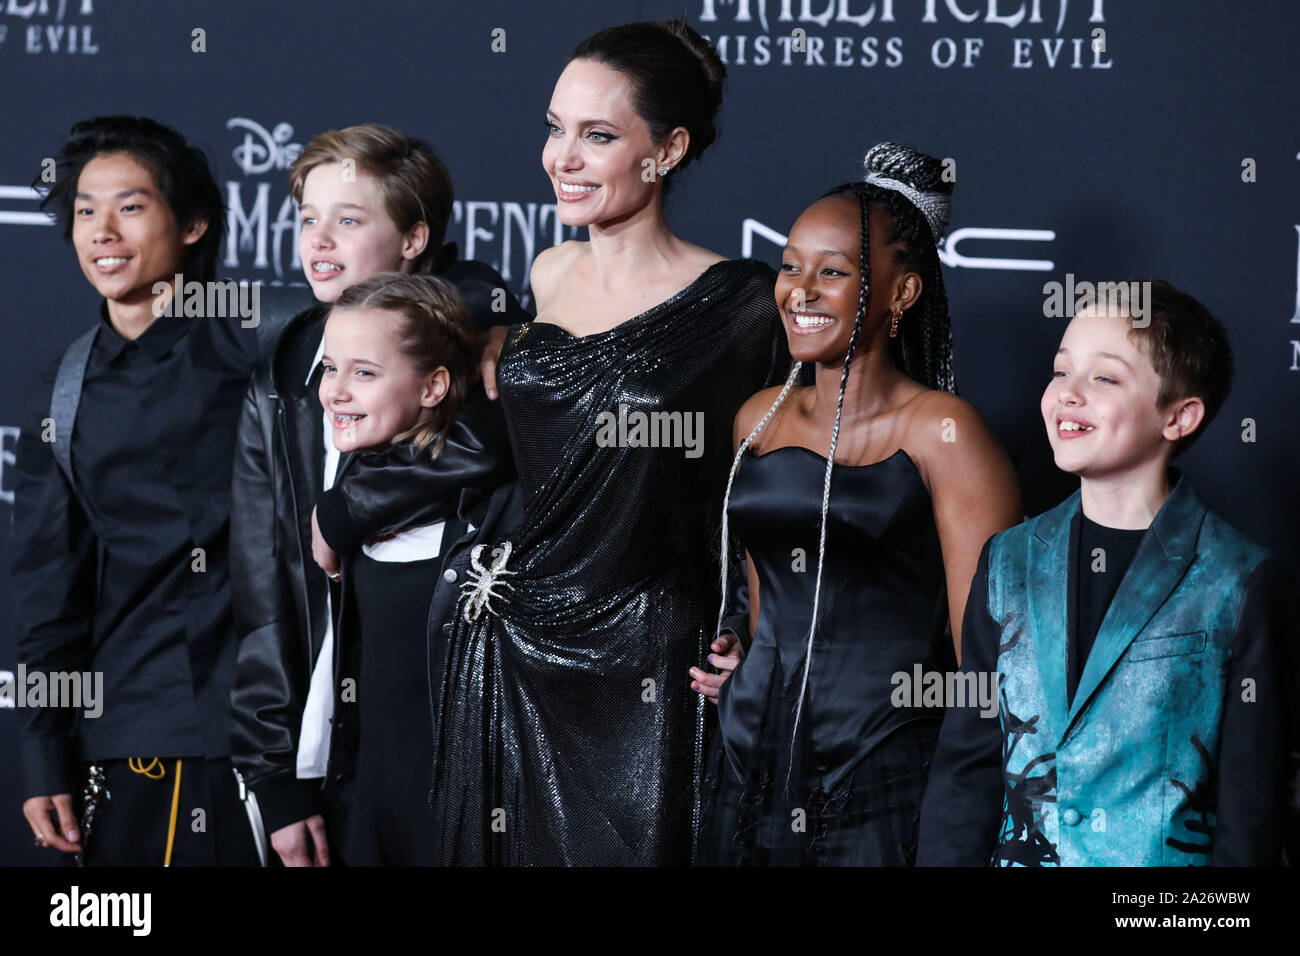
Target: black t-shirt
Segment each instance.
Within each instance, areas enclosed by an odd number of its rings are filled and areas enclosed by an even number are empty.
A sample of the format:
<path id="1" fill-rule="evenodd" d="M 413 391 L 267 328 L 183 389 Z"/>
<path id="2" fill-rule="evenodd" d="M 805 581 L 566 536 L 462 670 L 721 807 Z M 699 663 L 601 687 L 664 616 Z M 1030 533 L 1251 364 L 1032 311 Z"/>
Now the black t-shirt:
<path id="1" fill-rule="evenodd" d="M 1113 529 L 1094 522 L 1079 512 L 1078 545 L 1074 575 L 1071 583 L 1071 603 L 1074 615 L 1067 681 L 1068 700 L 1071 704 L 1083 669 L 1111 602 L 1146 533 L 1146 529 Z"/>

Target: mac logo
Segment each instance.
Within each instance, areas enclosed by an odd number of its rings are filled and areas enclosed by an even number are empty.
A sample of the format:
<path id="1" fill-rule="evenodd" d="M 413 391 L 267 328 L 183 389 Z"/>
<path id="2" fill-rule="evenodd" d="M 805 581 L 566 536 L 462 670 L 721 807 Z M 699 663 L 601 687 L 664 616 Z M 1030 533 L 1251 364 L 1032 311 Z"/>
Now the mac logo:
<path id="1" fill-rule="evenodd" d="M 1050 271 L 1055 267 L 1051 259 L 1012 258 L 987 255 L 969 255 L 957 249 L 962 243 L 984 241 L 1001 243 L 1010 242 L 1052 242 L 1055 238 L 1055 230 L 981 227 L 964 227 L 951 231 L 939 248 L 939 258 L 942 263 L 953 268 L 989 269 L 1025 271 Z M 787 236 L 755 219 L 747 218 L 742 222 L 742 257 L 752 258 L 756 238 L 783 248 L 787 240 Z"/>

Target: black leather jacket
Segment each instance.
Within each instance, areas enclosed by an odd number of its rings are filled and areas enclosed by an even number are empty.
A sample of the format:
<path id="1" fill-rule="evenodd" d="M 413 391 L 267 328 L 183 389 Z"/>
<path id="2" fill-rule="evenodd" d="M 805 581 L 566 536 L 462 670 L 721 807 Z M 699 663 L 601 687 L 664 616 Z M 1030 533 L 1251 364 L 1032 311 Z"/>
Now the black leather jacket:
<path id="1" fill-rule="evenodd" d="M 237 439 L 232 492 L 230 584 L 240 642 L 232 702 L 234 721 L 231 756 L 258 799 L 267 833 L 321 812 L 320 782 L 296 778 L 299 734 L 311 676 L 324 639 L 327 590 L 337 613 L 342 603 L 341 589 L 328 581 L 311 557 L 311 513 L 322 493 L 325 450 L 321 406 L 305 379 L 320 342 L 327 308 L 317 305 L 295 316 L 281 337 L 272 362 L 258 366 L 246 396 Z M 384 466 L 365 470 L 368 480 L 351 483 L 343 481 L 356 455 L 341 458 L 327 540 L 342 554 L 344 537 L 354 535 L 355 541 L 455 514 L 463 488 L 488 492 L 515 475 L 504 420 L 497 403 L 488 401 L 476 384 L 434 464 L 421 466 L 427 477 L 418 485 L 403 482 L 403 468 L 416 467 L 416 457 L 409 445 L 385 454 Z M 530 318 L 507 291 L 507 311 L 498 311 L 505 282 L 492 268 L 478 262 L 456 262 L 441 274 L 458 286 L 477 325 L 510 324 Z M 357 739 L 345 709 L 336 711 L 326 780 L 336 781 L 347 775 Z M 335 641 L 336 675 L 339 658 L 351 652 Z"/>

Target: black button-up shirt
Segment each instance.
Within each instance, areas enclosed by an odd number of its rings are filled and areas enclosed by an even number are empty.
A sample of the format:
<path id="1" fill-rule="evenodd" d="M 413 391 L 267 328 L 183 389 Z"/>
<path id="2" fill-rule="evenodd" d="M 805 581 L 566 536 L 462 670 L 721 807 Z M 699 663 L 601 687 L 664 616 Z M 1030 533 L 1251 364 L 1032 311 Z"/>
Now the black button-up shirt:
<path id="1" fill-rule="evenodd" d="M 242 327 L 239 318 L 160 317 L 133 342 L 115 332 L 102 305 L 99 332 L 87 364 L 71 445 L 74 491 L 42 438 L 41 420 L 48 417 L 56 361 L 35 393 L 31 424 L 19 437 L 16 459 L 13 580 L 18 632 L 18 659 L 28 670 L 102 672 L 102 715 L 92 719 L 66 708 L 29 708 L 24 712 L 22 750 L 27 795 L 69 792 L 72 761 L 134 757 L 221 756 L 229 753 L 230 705 L 236 646 L 230 610 L 227 565 L 231 469 L 237 420 L 257 352 L 256 329 Z"/>

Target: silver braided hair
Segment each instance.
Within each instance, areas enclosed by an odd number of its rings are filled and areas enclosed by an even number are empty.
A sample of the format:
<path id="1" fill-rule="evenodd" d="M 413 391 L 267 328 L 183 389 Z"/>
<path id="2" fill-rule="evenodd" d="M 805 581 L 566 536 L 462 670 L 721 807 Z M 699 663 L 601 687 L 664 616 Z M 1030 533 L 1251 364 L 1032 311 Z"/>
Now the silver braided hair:
<path id="1" fill-rule="evenodd" d="M 721 524 L 721 590 L 722 594 L 715 637 L 721 633 L 722 622 L 727 603 L 729 562 L 728 513 L 729 498 L 736 473 L 745 452 L 757 435 L 768 423 L 785 400 L 796 382 L 802 363 L 795 360 L 783 388 L 765 414 L 746 438 L 741 443 L 732 463 L 724 493 Z"/>
<path id="2" fill-rule="evenodd" d="M 792 755 L 797 736 L 810 673 L 812 653 L 818 622 L 832 476 L 841 423 L 844 397 L 861 325 L 867 313 L 870 292 L 869 237 L 869 209 L 874 197 L 860 188 L 852 190 L 859 202 L 861 247 L 861 278 L 858 308 L 842 369 L 835 416 L 827 459 L 821 506 L 817 566 L 812 613 L 791 742 Z M 912 195 L 921 191 L 882 172 L 900 166 L 908 171 L 924 165 L 938 165 L 938 161 L 913 149 L 887 142 L 870 148 L 865 159 L 867 185 L 896 192 L 910 203 L 929 228 L 932 251 L 948 225 L 949 200 L 946 195 L 936 196 L 932 190 L 921 193 L 922 198 L 934 197 L 934 201 L 918 205 Z M 924 322 L 926 341 L 924 365 L 913 371 L 911 362 L 905 361 L 903 370 L 930 387 L 956 392 L 956 384 L 951 369 L 951 336 L 947 313 L 947 302 L 936 258 L 926 284 L 931 296 Z M 797 361 L 780 393 L 759 422 L 741 444 L 734 459 L 724 495 L 722 523 L 722 597 L 716 633 L 720 632 L 727 594 L 728 560 L 728 509 L 730 493 L 742 456 L 789 395 L 801 366 Z M 794 766 L 791 760 L 787 774 L 787 787 Z M 847 192 L 841 186 L 825 195 Z"/>
<path id="3" fill-rule="evenodd" d="M 817 572 L 814 593 L 814 600 L 802 681 L 796 709 L 793 735 L 797 734 L 809 673 L 813 641 L 816 631 L 822 575 L 824 564 L 827 518 L 834 459 L 839 435 L 844 395 L 854 353 L 869 295 L 869 264 L 864 257 L 858 308 L 843 366 L 823 488 L 819 535 Z M 726 604 L 728 577 L 728 514 L 729 498 L 734 478 L 745 451 L 771 419 L 787 397 L 797 379 L 802 363 L 795 362 L 783 388 L 766 413 L 742 442 L 734 459 L 724 495 L 721 536 L 722 566 L 721 581 L 722 597 L 716 634 L 720 632 L 723 613 Z M 868 203 L 860 201 L 862 248 L 868 248 Z M 792 735 L 792 749 L 796 737 Z"/>
<path id="4" fill-rule="evenodd" d="M 950 220 L 951 208 L 951 198 L 941 193 L 923 192 L 906 183 L 871 170 L 868 165 L 869 172 L 864 179 L 864 183 L 900 193 L 910 201 L 925 218 L 937 245 L 941 242 Z"/>
<path id="5" fill-rule="evenodd" d="M 958 394 L 953 367 L 951 324 L 938 249 L 947 228 L 951 205 L 952 182 L 945 178 L 945 166 L 941 161 L 912 148 L 891 143 L 880 143 L 869 149 L 864 160 L 866 178 L 832 188 L 822 195 L 852 194 L 871 203 L 879 204 L 895 217 L 894 231 L 883 242 L 901 244 L 900 258 L 922 277 L 922 294 L 908 311 L 908 321 L 901 323 L 898 336 L 888 340 L 891 357 L 906 375 L 929 387 Z"/>
<path id="6" fill-rule="evenodd" d="M 814 588 L 814 598 L 803 671 L 796 708 L 791 740 L 791 751 L 793 754 L 809 677 L 814 638 L 817 630 L 820 592 L 824 562 L 828 511 L 834 463 L 840 430 L 844 397 L 859 334 L 868 307 L 870 279 L 867 252 L 869 248 L 869 203 L 860 200 L 859 205 L 861 223 L 862 255 L 859 303 L 840 379 L 836 411 L 827 459 L 820 514 L 817 573 Z M 787 773 L 787 787 L 794 764 L 791 760 Z"/>

